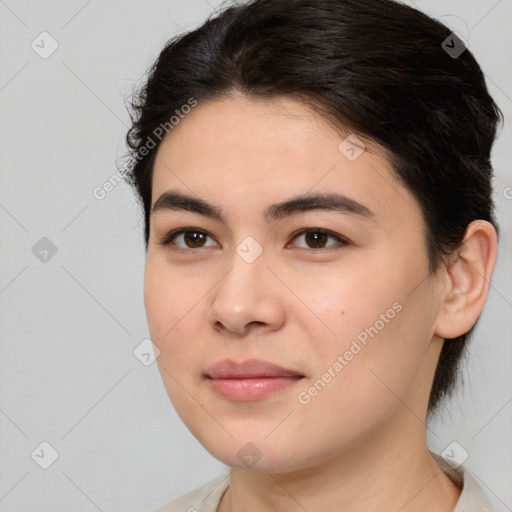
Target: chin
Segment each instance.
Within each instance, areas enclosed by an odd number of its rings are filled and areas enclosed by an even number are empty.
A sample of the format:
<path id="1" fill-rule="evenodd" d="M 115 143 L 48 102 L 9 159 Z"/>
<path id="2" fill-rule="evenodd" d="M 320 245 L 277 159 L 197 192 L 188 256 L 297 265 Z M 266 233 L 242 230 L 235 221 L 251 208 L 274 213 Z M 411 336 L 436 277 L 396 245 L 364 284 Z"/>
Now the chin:
<path id="1" fill-rule="evenodd" d="M 278 437 L 274 439 L 262 437 L 261 432 L 253 436 L 249 434 L 228 436 L 223 434 L 213 437 L 210 432 L 204 435 L 193 433 L 204 448 L 215 458 L 227 466 L 257 472 L 286 473 L 303 469 L 315 464 L 314 458 L 318 457 L 318 451 L 310 456 L 303 451 L 304 441 L 298 439 L 295 443 L 291 437 L 287 436 L 289 443 L 283 443 Z"/>

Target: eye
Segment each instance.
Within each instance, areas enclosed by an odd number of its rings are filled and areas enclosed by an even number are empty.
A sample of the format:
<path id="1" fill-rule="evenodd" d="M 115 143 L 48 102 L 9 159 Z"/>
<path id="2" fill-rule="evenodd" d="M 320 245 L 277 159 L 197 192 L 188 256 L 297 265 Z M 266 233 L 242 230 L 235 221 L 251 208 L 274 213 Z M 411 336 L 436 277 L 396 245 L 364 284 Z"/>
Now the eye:
<path id="1" fill-rule="evenodd" d="M 300 247 L 298 248 L 310 253 L 319 252 L 323 249 L 329 249 L 347 245 L 349 244 L 348 240 L 343 237 L 332 232 L 321 228 L 308 228 L 310 229 L 305 229 L 296 234 L 293 238 L 294 240 L 300 237 L 304 237 L 305 242 L 313 246 L 313 249 L 306 247 Z M 332 244 L 324 247 L 325 241 L 330 238 L 335 240 L 339 243 Z"/>
<path id="2" fill-rule="evenodd" d="M 169 232 L 160 243 L 160 245 L 176 245 L 180 249 L 184 250 L 204 247 L 203 243 L 209 235 L 205 232 L 196 228 L 190 227 L 192 228 L 182 228 Z M 184 246 L 174 244 L 174 240 L 180 238 L 181 236 L 186 245 Z"/>
<path id="3" fill-rule="evenodd" d="M 304 235 L 306 243 L 312 245 L 314 248 L 303 247 L 299 247 L 300 250 L 311 253 L 317 253 L 327 249 L 343 247 L 349 244 L 349 241 L 343 237 L 332 232 L 321 228 L 308 228 L 292 234 L 292 241 Z M 203 243 L 210 237 L 206 232 L 197 228 L 190 227 L 188 228 L 180 228 L 173 231 L 169 232 L 159 244 L 165 246 L 174 246 L 172 250 L 180 250 L 188 252 L 193 249 L 198 249 L 211 246 Z M 325 246 L 324 245 L 329 238 L 334 239 L 337 243 Z M 176 244 L 175 241 L 181 239 L 185 245 Z"/>

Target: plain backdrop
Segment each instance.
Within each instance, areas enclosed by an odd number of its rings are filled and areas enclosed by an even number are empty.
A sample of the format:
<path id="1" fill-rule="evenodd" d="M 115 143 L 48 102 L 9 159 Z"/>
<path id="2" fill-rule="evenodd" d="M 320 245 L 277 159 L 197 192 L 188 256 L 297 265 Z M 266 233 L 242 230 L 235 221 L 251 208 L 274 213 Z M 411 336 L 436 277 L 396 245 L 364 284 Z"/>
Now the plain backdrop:
<path id="1" fill-rule="evenodd" d="M 0 335 L 0 510 L 8 512 L 95 512 L 141 512 L 157 507 L 226 472 L 227 468 L 208 454 L 185 428 L 168 399 L 155 363 L 146 367 L 133 352 L 149 336 L 143 302 L 144 253 L 141 212 L 128 185 L 120 182 L 100 200 L 92 192 L 116 175 L 118 160 L 125 151 L 124 138 L 130 123 L 124 101 L 169 38 L 197 26 L 221 3 L 216 0 L 88 0 L 0 0 Z M 484 71 L 490 91 L 507 119 L 492 153 L 496 173 L 495 198 L 502 231 L 498 259 L 487 304 L 478 327 L 464 369 L 465 386 L 428 427 L 430 448 L 439 453 L 454 440 L 470 454 L 465 464 L 483 486 L 498 511 L 512 510 L 512 385 L 510 332 L 512 328 L 512 151 L 512 71 L 510 67 L 512 0 L 416 0 L 414 5 L 444 22 L 464 37 Z"/>

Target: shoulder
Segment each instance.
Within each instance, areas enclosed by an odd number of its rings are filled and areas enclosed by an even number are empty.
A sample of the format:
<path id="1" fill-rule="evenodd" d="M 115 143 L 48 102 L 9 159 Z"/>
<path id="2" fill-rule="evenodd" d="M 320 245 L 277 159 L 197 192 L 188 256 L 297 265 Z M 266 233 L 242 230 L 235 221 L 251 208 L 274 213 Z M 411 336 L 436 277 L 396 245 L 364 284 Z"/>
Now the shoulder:
<path id="1" fill-rule="evenodd" d="M 489 500 L 483 489 L 467 468 L 462 465 L 456 465 L 454 462 L 447 459 L 438 454 L 430 452 L 440 467 L 462 491 L 456 506 L 453 512 L 496 512 Z"/>
<path id="2" fill-rule="evenodd" d="M 228 474 L 210 481 L 200 487 L 193 490 L 171 502 L 149 512 L 215 512 L 222 496 L 229 485 L 229 474 Z"/>

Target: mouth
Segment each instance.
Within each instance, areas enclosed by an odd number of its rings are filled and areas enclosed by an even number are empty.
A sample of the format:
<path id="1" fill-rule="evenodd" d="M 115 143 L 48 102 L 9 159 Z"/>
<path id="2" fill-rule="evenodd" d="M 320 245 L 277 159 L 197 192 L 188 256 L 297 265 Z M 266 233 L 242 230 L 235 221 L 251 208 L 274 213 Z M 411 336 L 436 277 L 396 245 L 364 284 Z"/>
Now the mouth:
<path id="1" fill-rule="evenodd" d="M 240 363 L 229 360 L 223 360 L 209 367 L 205 374 L 211 388 L 215 393 L 226 399 L 234 401 L 248 401 L 259 400 L 289 388 L 294 385 L 305 377 L 300 372 L 282 367 L 269 362 L 251 359 Z"/>

